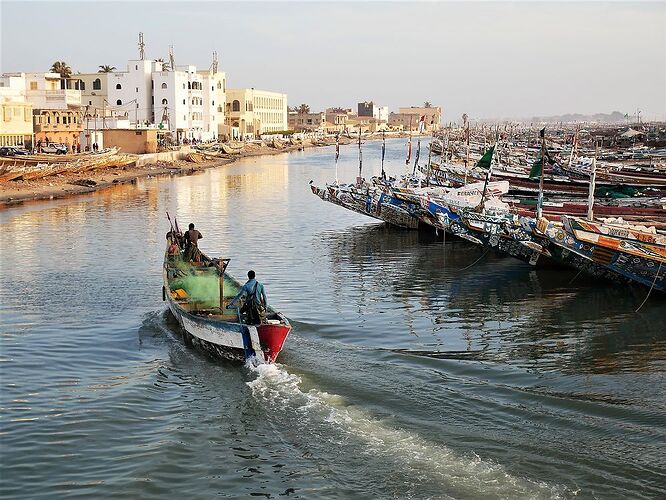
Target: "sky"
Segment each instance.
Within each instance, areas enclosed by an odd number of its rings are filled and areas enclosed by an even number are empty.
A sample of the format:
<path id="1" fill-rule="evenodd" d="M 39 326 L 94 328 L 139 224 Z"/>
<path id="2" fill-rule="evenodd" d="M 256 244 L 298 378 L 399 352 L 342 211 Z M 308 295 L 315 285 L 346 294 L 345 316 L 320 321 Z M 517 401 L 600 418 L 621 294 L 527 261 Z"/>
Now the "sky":
<path id="1" fill-rule="evenodd" d="M 129 59 L 138 59 L 137 38 L 143 31 L 147 58 L 168 58 L 169 44 L 174 46 L 176 64 L 194 64 L 200 69 L 208 68 L 215 49 L 230 88 L 250 87 L 287 93 L 290 106 L 307 102 L 314 112 L 333 106 L 355 107 L 358 101 L 371 100 L 396 112 L 399 106 L 419 106 L 425 101 L 444 107 L 444 122 L 459 120 L 463 112 L 474 118 L 523 118 L 574 113 L 635 113 L 639 108 L 644 119 L 666 119 L 666 1 L 646 2 L 228 2 L 161 1 L 16 2 L 0 0 L 0 72 L 46 72 L 55 60 L 65 60 L 75 72 L 94 72 L 105 63 L 124 70 Z"/>

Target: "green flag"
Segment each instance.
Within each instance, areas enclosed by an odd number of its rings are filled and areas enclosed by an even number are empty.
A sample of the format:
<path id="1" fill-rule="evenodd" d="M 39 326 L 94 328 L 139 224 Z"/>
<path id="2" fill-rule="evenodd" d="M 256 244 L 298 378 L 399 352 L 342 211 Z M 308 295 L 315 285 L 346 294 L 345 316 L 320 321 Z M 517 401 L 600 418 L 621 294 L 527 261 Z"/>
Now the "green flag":
<path id="1" fill-rule="evenodd" d="M 486 169 L 490 168 L 495 146 L 493 146 L 487 151 L 485 153 L 482 157 L 476 164 L 477 167 Z"/>
<path id="2" fill-rule="evenodd" d="M 529 176 L 530 179 L 537 179 L 541 177 L 542 165 L 543 163 L 542 158 L 538 158 L 533 164 Z"/>

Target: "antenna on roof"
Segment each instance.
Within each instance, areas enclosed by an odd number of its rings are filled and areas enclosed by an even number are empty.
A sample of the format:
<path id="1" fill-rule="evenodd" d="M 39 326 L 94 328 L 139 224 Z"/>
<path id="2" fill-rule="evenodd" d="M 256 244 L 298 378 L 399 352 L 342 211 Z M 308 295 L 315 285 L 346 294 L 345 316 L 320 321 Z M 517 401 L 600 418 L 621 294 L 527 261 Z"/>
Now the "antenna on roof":
<path id="1" fill-rule="evenodd" d="M 169 48 L 169 57 L 171 69 L 173 71 L 175 71 L 175 61 L 174 56 L 173 45 L 170 45 Z"/>
<path id="2" fill-rule="evenodd" d="M 145 54 L 144 50 L 145 46 L 143 38 L 143 33 L 139 31 L 139 41 L 138 45 L 139 49 L 140 60 L 144 60 L 145 58 Z"/>
<path id="3" fill-rule="evenodd" d="M 213 51 L 212 70 L 212 71 L 214 74 L 218 72 L 218 59 L 217 52 L 215 51 Z"/>

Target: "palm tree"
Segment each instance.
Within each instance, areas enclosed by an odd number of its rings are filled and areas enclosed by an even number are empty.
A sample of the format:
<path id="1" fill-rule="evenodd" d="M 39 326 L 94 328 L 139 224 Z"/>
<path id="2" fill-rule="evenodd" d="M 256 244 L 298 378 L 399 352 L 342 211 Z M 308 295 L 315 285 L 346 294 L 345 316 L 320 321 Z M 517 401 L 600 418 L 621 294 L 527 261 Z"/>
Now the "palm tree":
<path id="1" fill-rule="evenodd" d="M 424 103 L 424 107 L 426 108 L 430 108 L 432 105 L 429 101 L 425 101 Z"/>
<path id="2" fill-rule="evenodd" d="M 53 63 L 53 64 L 50 70 L 51 72 L 60 74 L 61 78 L 65 79 L 70 78 L 72 74 L 72 70 L 69 66 L 65 61 L 57 61 Z"/>
<path id="3" fill-rule="evenodd" d="M 107 73 L 112 72 L 117 69 L 115 66 L 104 65 L 100 65 L 99 68 L 98 72 L 101 73 Z"/>
<path id="4" fill-rule="evenodd" d="M 309 105 L 305 104 L 300 104 L 302 105 L 299 105 L 297 110 L 298 112 L 298 114 L 306 114 L 310 113 L 310 109 Z"/>

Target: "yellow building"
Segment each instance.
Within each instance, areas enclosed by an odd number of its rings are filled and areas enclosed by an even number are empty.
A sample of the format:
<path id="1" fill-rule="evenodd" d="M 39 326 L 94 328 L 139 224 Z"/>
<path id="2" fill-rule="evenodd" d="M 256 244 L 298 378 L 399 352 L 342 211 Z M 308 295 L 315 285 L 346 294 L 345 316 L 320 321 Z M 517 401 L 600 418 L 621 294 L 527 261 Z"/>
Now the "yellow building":
<path id="1" fill-rule="evenodd" d="M 32 105 L 28 103 L 10 99 L 1 98 L 0 133 L 0 146 L 15 146 L 28 148 L 32 148 L 33 142 L 33 132 Z"/>
<path id="2" fill-rule="evenodd" d="M 226 89 L 226 122 L 232 129 L 234 137 L 245 138 L 258 137 L 266 133 L 288 130 L 287 95 L 281 93 L 259 90 L 253 89 Z"/>

